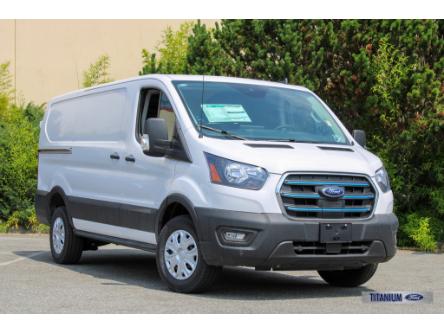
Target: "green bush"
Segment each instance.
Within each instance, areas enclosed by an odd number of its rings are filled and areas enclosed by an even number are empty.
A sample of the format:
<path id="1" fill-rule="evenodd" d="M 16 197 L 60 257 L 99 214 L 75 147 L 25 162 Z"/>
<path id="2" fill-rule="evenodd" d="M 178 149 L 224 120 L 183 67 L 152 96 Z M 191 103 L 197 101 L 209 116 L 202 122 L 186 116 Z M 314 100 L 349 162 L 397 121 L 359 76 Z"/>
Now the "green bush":
<path id="1" fill-rule="evenodd" d="M 16 231 L 37 229 L 38 225 L 34 210 L 34 199 L 37 182 L 37 158 L 39 123 L 43 115 L 43 106 L 37 106 L 32 103 L 20 106 L 12 105 L 10 101 L 11 96 L 3 91 L 9 91 L 7 85 L 4 90 L 0 91 L 0 220 L 1 230 L 12 230 Z"/>
<path id="2" fill-rule="evenodd" d="M 24 212 L 33 205 L 37 179 L 37 157 L 39 126 L 39 122 L 43 114 L 42 107 L 31 104 L 24 106 L 8 106 L 0 111 L 0 159 L 2 162 L 0 165 L 0 219 L 7 220 L 15 211 Z"/>
<path id="3" fill-rule="evenodd" d="M 21 211 L 17 211 L 13 212 L 6 222 L 0 224 L 0 233 L 11 232 L 24 232 L 49 233 L 49 226 L 42 224 L 40 224 L 36 216 L 34 207 L 31 206 L 26 209 Z"/>
<path id="4" fill-rule="evenodd" d="M 437 242 L 432 232 L 430 224 L 431 219 L 428 217 L 423 217 L 416 214 L 410 214 L 407 218 L 407 222 L 402 228 L 405 233 L 413 240 L 416 246 L 422 250 L 429 251 L 433 251 L 437 249 Z"/>

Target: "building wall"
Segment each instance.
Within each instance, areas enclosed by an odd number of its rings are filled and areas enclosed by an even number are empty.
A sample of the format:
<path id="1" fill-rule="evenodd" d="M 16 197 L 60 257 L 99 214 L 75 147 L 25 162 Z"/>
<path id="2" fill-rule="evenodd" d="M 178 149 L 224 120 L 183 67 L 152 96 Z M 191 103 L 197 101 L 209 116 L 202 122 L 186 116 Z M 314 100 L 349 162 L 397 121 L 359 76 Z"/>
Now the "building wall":
<path id="1" fill-rule="evenodd" d="M 110 56 L 110 76 L 116 80 L 138 75 L 142 65 L 141 49 L 145 48 L 154 51 L 160 40 L 162 31 L 169 25 L 175 30 L 184 20 L 0 20 L 0 63 L 11 61 L 11 72 L 14 76 L 19 101 L 33 101 L 37 103 L 44 103 L 52 97 L 81 87 L 83 71 L 101 55 L 105 53 Z M 215 24 L 213 20 L 202 20 L 209 25 Z"/>

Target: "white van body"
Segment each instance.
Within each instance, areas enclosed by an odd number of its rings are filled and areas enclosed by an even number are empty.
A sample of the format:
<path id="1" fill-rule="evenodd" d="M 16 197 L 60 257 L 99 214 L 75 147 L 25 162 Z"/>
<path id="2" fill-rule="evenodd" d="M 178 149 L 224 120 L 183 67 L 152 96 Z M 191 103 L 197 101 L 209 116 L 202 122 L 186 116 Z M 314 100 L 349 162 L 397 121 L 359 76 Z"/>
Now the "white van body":
<path id="1" fill-rule="evenodd" d="M 190 287 L 187 282 L 199 277 L 201 263 L 209 267 L 232 265 L 252 266 L 258 269 L 314 269 L 324 272 L 348 272 L 389 260 L 395 254 L 397 221 L 393 213 L 393 195 L 389 187 L 382 190 L 377 173 L 384 169 L 381 160 L 360 145 L 325 104 L 306 88 L 278 83 L 225 77 L 170 75 L 148 75 L 69 93 L 50 101 L 41 126 L 39 147 L 38 184 L 36 209 L 39 220 L 50 225 L 58 221 L 57 228 L 51 228 L 51 242 L 56 260 L 63 263 L 79 260 L 80 255 L 60 259 L 73 237 L 79 252 L 107 243 L 123 244 L 159 253 L 157 257 L 168 254 L 162 244 L 163 254 L 159 251 L 160 234 L 169 221 L 180 216 L 187 216 L 191 227 L 187 232 L 198 251 L 193 265 L 184 267 L 189 271 L 177 279 L 174 275 L 180 268 L 163 267 L 164 279 L 172 289 L 185 292 L 200 290 L 203 283 L 194 281 Z M 218 83 L 285 89 L 308 94 L 325 108 L 344 136 L 346 144 L 299 142 L 288 140 L 251 140 L 202 130 L 190 112 L 176 82 L 195 82 L 202 85 L 202 111 L 210 120 L 210 113 L 221 107 L 226 114 L 237 112 L 248 119 L 247 110 L 239 104 L 205 104 L 205 87 Z M 260 188 L 248 189 L 214 183 L 220 177 L 209 168 L 211 156 L 259 167 L 266 179 Z M 158 156 L 147 153 L 152 139 L 143 127 L 149 117 L 162 117 L 168 129 L 169 140 L 176 148 Z M 65 216 L 54 219 L 54 212 L 63 206 Z M 342 233 L 338 228 L 352 229 Z M 307 192 L 308 198 L 298 201 Z"/>

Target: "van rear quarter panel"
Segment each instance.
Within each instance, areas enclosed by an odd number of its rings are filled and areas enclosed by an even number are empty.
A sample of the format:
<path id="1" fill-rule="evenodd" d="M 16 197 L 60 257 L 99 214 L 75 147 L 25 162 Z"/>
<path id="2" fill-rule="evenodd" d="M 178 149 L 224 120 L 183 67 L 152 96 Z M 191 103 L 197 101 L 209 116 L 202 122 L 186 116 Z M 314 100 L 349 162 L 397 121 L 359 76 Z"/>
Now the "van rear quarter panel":
<path id="1" fill-rule="evenodd" d="M 117 163 L 113 163 L 109 157 L 113 152 L 125 151 L 125 138 L 132 116 L 127 90 L 122 87 L 106 88 L 108 89 L 86 92 L 78 96 L 57 99 L 49 105 L 42 124 L 39 146 L 40 150 L 48 149 L 48 153 L 39 153 L 38 190 L 49 191 L 56 186 L 60 186 L 66 194 L 97 199 L 117 200 L 116 195 L 118 191 L 115 185 L 109 181 L 110 177 L 119 171 Z M 55 149 L 71 149 L 71 153 L 50 152 Z"/>

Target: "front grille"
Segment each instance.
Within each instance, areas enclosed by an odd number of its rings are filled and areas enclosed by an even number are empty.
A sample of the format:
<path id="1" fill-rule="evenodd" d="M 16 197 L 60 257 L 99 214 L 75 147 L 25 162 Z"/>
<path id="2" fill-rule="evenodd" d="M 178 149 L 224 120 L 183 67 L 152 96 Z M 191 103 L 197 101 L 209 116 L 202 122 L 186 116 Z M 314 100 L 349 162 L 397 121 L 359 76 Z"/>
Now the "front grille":
<path id="1" fill-rule="evenodd" d="M 371 215 L 374 207 L 376 194 L 375 190 L 367 178 L 362 176 L 320 174 L 290 174 L 285 178 L 279 191 L 285 211 L 290 217 L 301 218 L 315 218 L 330 219 L 353 218 L 365 218 Z M 344 191 L 344 195 L 339 198 L 330 198 L 322 194 L 322 189 L 329 186 L 341 187 Z"/>
<path id="2" fill-rule="evenodd" d="M 338 254 L 363 254 L 367 252 L 372 242 L 357 242 L 347 243 L 333 244 L 337 247 L 334 252 L 329 252 L 328 246 L 332 246 L 330 244 L 315 242 L 293 242 L 294 250 L 297 255 L 315 255 Z"/>

